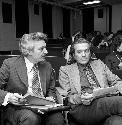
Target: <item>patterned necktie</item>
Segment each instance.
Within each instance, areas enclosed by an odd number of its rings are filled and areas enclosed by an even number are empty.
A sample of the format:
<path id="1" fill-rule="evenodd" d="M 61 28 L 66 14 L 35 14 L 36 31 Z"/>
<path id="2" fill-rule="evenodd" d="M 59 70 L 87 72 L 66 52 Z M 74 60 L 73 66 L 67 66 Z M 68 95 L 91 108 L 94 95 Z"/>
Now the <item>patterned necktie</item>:
<path id="1" fill-rule="evenodd" d="M 40 84 L 38 74 L 38 69 L 37 65 L 34 65 L 33 68 L 33 73 L 32 86 L 32 91 L 34 95 L 41 95 L 42 97 L 42 91 L 40 87 Z"/>
<path id="2" fill-rule="evenodd" d="M 99 85 L 98 84 L 96 80 L 95 81 L 95 77 L 94 74 L 90 71 L 89 67 L 86 67 L 85 69 L 87 78 L 92 88 L 93 89 L 98 88 Z"/>

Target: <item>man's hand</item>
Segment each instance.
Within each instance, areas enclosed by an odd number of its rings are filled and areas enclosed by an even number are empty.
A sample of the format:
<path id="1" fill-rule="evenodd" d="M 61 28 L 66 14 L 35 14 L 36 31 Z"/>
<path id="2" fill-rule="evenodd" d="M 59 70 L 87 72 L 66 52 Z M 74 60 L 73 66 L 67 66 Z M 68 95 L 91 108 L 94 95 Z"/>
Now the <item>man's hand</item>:
<path id="1" fill-rule="evenodd" d="M 77 94 L 73 94 L 75 95 L 71 95 L 69 98 L 69 102 L 73 104 L 78 104 L 82 103 L 81 96 Z"/>
<path id="2" fill-rule="evenodd" d="M 24 96 L 17 94 L 19 93 L 10 93 L 9 97 L 8 98 L 8 102 L 16 105 L 17 104 L 19 104 L 19 100 L 24 98 L 22 97 Z"/>
<path id="3" fill-rule="evenodd" d="M 50 97 L 46 97 L 46 99 L 50 101 L 55 102 L 55 100 L 51 95 Z"/>
<path id="4" fill-rule="evenodd" d="M 93 94 L 86 93 L 81 95 L 81 99 L 84 99 L 89 100 L 93 99 Z"/>
<path id="5" fill-rule="evenodd" d="M 93 96 L 93 94 L 86 93 L 83 95 L 81 95 L 82 103 L 85 105 L 90 105 L 92 100 L 94 99 Z"/>

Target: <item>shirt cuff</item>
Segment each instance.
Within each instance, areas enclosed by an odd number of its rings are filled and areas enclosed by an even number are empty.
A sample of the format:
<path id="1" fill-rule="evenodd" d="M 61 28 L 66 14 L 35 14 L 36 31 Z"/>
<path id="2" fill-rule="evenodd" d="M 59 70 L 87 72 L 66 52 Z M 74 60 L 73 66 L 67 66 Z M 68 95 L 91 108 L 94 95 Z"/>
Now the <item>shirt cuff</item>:
<path id="1" fill-rule="evenodd" d="M 11 93 L 7 93 L 4 99 L 4 103 L 3 101 L 2 105 L 5 106 L 8 104 L 8 99 Z"/>

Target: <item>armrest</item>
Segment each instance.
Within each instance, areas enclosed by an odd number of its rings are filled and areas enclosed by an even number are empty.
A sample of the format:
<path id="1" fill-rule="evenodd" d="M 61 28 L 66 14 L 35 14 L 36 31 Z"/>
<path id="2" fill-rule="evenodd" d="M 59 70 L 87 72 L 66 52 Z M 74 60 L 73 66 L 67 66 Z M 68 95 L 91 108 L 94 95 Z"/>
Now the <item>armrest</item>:
<path id="1" fill-rule="evenodd" d="M 67 93 L 67 92 L 60 87 L 56 87 L 56 91 L 57 99 L 59 104 L 64 104 L 64 101 L 66 97 Z"/>
<path id="2" fill-rule="evenodd" d="M 56 87 L 56 91 L 58 103 L 61 104 L 65 105 L 66 107 L 67 104 L 67 100 L 66 102 L 67 98 L 67 91 L 66 91 L 60 87 Z M 68 123 L 67 116 L 67 112 L 69 111 L 64 111 L 64 115 L 66 122 L 67 125 Z M 69 110 L 69 109 L 68 108 L 68 110 Z"/>

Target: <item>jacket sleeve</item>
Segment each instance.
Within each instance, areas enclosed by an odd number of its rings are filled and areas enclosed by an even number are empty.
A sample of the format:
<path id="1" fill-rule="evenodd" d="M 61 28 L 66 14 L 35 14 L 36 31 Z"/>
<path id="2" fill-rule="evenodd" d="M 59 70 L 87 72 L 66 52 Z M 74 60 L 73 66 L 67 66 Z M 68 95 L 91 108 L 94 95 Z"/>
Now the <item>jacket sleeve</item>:
<path id="1" fill-rule="evenodd" d="M 122 93 L 122 80 L 116 75 L 111 72 L 107 66 L 103 63 L 106 74 L 108 82 L 109 82 L 109 86 L 115 86 L 117 90 L 121 93 Z"/>
<path id="2" fill-rule="evenodd" d="M 113 71 L 112 65 L 111 58 L 109 54 L 105 59 L 105 63 L 111 71 L 112 69 Z"/>
<path id="3" fill-rule="evenodd" d="M 110 83 L 110 85 L 113 85 L 117 83 L 117 81 L 121 81 L 121 80 L 117 75 L 113 74 L 107 66 L 106 64 L 102 64 L 104 65 L 104 69 L 107 77 L 107 79 Z"/>
<path id="4" fill-rule="evenodd" d="M 47 93 L 46 96 L 53 96 L 56 99 L 56 88 L 55 87 L 57 87 L 55 86 L 56 78 L 55 78 L 55 72 L 50 63 L 48 68 L 50 69 L 48 71 L 50 71 L 48 72 L 49 73 L 49 81 L 48 81 L 49 82 L 48 90 L 47 90 Z M 49 72 L 50 72 L 50 73 Z"/>
<path id="5" fill-rule="evenodd" d="M 116 57 L 115 55 L 108 55 L 105 59 L 105 63 L 112 72 L 116 71 L 118 68 L 118 66 L 120 62 Z"/>
<path id="6" fill-rule="evenodd" d="M 67 93 L 67 96 L 71 93 L 70 80 L 66 69 L 65 66 L 61 66 L 63 67 L 60 67 L 59 74 L 59 83 L 62 89 L 66 91 L 65 92 Z"/>
<path id="7" fill-rule="evenodd" d="M 9 77 L 9 64 L 8 66 L 9 62 L 6 60 L 5 60 L 2 65 L 0 69 L 0 106 L 3 102 L 5 97 L 8 92 L 3 90 L 5 89 L 4 88 L 8 81 Z"/>

